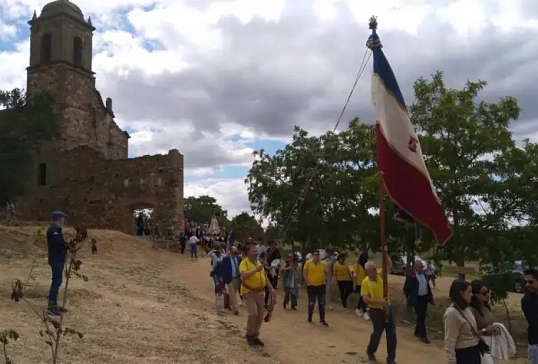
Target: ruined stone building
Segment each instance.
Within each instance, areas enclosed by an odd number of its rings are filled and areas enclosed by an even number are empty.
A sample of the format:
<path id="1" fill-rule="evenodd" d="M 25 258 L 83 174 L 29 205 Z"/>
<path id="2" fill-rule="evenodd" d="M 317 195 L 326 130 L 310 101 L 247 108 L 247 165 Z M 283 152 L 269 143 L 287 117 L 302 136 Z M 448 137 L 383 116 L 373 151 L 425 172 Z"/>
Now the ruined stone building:
<path id="1" fill-rule="evenodd" d="M 183 156 L 175 148 L 166 155 L 145 156 L 128 159 L 128 134 L 115 123 L 111 98 L 104 101 L 95 86 L 95 77 L 92 71 L 92 40 L 94 28 L 89 17 L 86 21 L 79 7 L 67 0 L 56 0 L 44 6 L 39 16 L 35 12 L 31 21 L 30 62 L 27 72 L 27 91 L 31 93 L 35 91 L 48 90 L 55 96 L 56 110 L 62 125 L 60 135 L 56 141 L 42 144 L 36 159 L 36 172 L 27 195 L 16 202 L 18 217 L 23 220 L 48 220 L 52 210 L 61 210 L 69 214 L 69 224 L 84 223 L 87 227 L 115 229 L 129 233 L 133 233 L 133 210 L 144 208 L 153 208 L 153 221 L 159 225 L 160 232 L 177 234 L 183 230 L 184 211 L 183 190 Z"/>

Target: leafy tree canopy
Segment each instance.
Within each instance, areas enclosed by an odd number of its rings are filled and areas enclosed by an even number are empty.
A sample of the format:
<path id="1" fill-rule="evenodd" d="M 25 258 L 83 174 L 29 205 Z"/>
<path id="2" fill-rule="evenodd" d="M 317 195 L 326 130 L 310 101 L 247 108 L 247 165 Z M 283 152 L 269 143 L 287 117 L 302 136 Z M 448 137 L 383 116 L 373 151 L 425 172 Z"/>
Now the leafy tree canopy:
<path id="1" fill-rule="evenodd" d="M 54 139 L 59 129 L 59 122 L 54 113 L 54 100 L 51 94 L 44 92 L 35 93 L 31 95 L 25 94 L 21 89 L 15 89 L 11 91 L 0 91 L 0 164 L 2 168 L 0 172 L 0 203 L 15 199 L 20 196 L 24 195 L 36 169 L 34 156 L 42 142 Z"/>
<path id="2" fill-rule="evenodd" d="M 215 198 L 207 195 L 203 195 L 198 197 L 189 197 L 185 199 L 185 216 L 189 221 L 193 221 L 199 223 L 209 223 L 212 216 L 216 216 L 220 226 L 226 226 L 230 223 L 227 218 L 227 211 L 220 206 Z"/>
<path id="3" fill-rule="evenodd" d="M 230 227 L 233 232 L 235 237 L 237 241 L 245 242 L 249 237 L 253 239 L 262 238 L 264 237 L 264 230 L 258 221 L 251 215 L 246 212 L 240 214 L 235 216 L 231 221 Z"/>
<path id="4" fill-rule="evenodd" d="M 494 103 L 479 100 L 480 92 L 487 86 L 485 81 L 468 81 L 461 90 L 446 87 L 443 72 L 437 72 L 429 79 L 421 78 L 416 81 L 414 88 L 416 98 L 410 109 L 410 115 L 420 136 L 421 144 L 432 179 L 454 228 L 454 236 L 447 244 L 444 250 L 449 258 L 462 267 L 465 260 L 479 259 L 483 261 L 501 260 L 513 248 L 502 233 L 512 225 L 528 218 L 528 197 L 532 195 L 535 201 L 536 192 L 532 193 L 530 184 L 521 183 L 522 179 L 530 181 L 536 178 L 536 160 L 530 164 L 529 156 L 536 156 L 536 146 L 526 141 L 523 147 L 517 146 L 509 129 L 510 124 L 518 119 L 520 111 L 516 98 L 505 97 Z"/>
<path id="5" fill-rule="evenodd" d="M 387 242 L 391 251 L 414 252 L 432 252 L 436 258 L 454 261 L 461 267 L 466 260 L 480 260 L 481 264 L 498 265 L 505 261 L 525 256 L 525 260 L 538 262 L 538 253 L 534 244 L 538 231 L 532 227 L 538 222 L 538 190 L 534 187 L 538 181 L 538 146 L 526 140 L 518 146 L 508 127 L 518 119 L 520 111 L 516 98 L 504 97 L 495 102 L 481 101 L 479 97 L 486 85 L 483 81 L 468 81 L 462 89 L 447 88 L 442 72 L 436 72 L 430 79 L 420 78 L 414 84 L 415 99 L 408 111 L 420 137 L 421 145 L 430 174 L 449 218 L 453 222 L 454 236 L 443 249 L 433 249 L 432 235 L 425 229 L 421 243 L 416 244 L 412 230 L 390 220 L 391 210 L 387 205 Z M 287 241 L 301 242 L 303 250 L 330 244 L 345 249 L 367 246 L 375 250 L 379 247 L 378 191 L 375 158 L 375 139 L 373 126 L 362 124 L 356 119 L 350 122 L 348 128 L 338 133 L 326 133 L 318 138 L 295 126 L 292 142 L 271 156 L 263 150 L 254 152 L 256 158 L 245 181 L 254 212 L 271 220 L 271 234 L 283 229 Z"/>

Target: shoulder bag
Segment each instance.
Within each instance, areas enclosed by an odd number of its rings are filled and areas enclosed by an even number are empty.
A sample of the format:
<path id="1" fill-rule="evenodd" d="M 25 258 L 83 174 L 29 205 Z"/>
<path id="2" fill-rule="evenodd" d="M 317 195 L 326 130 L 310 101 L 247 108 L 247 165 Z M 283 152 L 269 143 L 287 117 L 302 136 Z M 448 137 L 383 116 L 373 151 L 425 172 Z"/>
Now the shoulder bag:
<path id="1" fill-rule="evenodd" d="M 487 344 L 478 333 L 474 327 L 466 316 L 462 310 L 455 306 L 453 306 L 460 314 L 470 326 L 473 333 L 478 339 L 478 348 L 483 358 L 485 355 L 490 353 L 490 348 Z"/>

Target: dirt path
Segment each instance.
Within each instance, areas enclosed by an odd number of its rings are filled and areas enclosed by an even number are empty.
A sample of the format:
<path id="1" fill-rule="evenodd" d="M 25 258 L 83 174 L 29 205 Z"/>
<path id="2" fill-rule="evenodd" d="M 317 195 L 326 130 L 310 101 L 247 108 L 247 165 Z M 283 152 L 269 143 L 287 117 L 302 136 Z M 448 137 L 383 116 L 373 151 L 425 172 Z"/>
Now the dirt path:
<path id="1" fill-rule="evenodd" d="M 355 316 L 351 309 L 345 310 L 339 307 L 327 313 L 327 317 L 330 327 L 326 328 L 306 322 L 307 301 L 305 291 L 301 292 L 298 311 L 284 310 L 281 305 L 283 294 L 280 287 L 277 293 L 279 302 L 275 310 L 273 320 L 262 327 L 262 337 L 266 343 L 266 350 L 284 363 L 309 364 L 315 361 L 319 362 L 321 356 L 326 356 L 321 361 L 327 363 L 364 363 L 366 347 L 371 333 L 371 324 Z M 178 264 L 173 268 L 165 270 L 162 277 L 173 282 L 180 282 L 188 287 L 193 295 L 203 299 L 202 304 L 210 308 L 214 303 L 214 297 L 212 283 L 208 275 L 209 267 L 207 258 L 202 258 L 195 262 L 191 262 L 187 257 L 180 256 Z M 398 364 L 433 363 L 442 363 L 447 361 L 440 341 L 427 345 L 417 342 L 409 328 L 399 326 L 398 331 L 398 341 L 397 360 Z M 229 320 L 243 329 L 245 325 L 246 310 L 242 308 L 238 317 L 227 313 Z M 386 351 L 385 341 L 383 337 L 378 353 L 378 360 L 384 360 Z"/>

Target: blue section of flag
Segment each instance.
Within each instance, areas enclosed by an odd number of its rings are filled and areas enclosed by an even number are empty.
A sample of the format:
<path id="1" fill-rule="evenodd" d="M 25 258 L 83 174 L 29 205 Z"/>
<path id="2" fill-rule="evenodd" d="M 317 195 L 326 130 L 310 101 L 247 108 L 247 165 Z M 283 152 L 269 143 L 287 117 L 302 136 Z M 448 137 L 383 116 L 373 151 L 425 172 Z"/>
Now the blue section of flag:
<path id="1" fill-rule="evenodd" d="M 393 94 L 402 107 L 406 108 L 405 101 L 393 71 L 387 59 L 382 50 L 382 46 L 379 37 L 375 31 L 370 36 L 367 42 L 367 46 L 371 49 L 373 53 L 374 73 L 377 74 L 382 81 L 389 92 Z M 421 239 L 422 227 L 404 210 L 394 203 L 393 204 L 393 218 L 398 221 L 411 225 L 414 225 L 416 240 L 418 241 Z"/>
<path id="2" fill-rule="evenodd" d="M 422 226 L 413 219 L 406 211 L 402 209 L 397 205 L 393 203 L 392 202 L 393 210 L 393 218 L 396 220 L 409 225 L 414 225 L 415 231 L 415 239 L 416 241 L 420 241 L 422 237 Z"/>
<path id="3" fill-rule="evenodd" d="M 382 46 L 379 39 L 379 36 L 375 32 L 368 37 L 367 46 L 372 49 L 373 55 L 373 65 L 374 73 L 378 75 L 383 82 L 387 90 L 392 93 L 401 105 L 406 108 L 405 102 L 399 86 L 393 71 L 387 59 L 382 50 Z"/>

